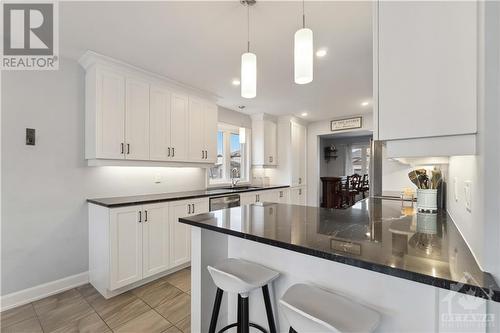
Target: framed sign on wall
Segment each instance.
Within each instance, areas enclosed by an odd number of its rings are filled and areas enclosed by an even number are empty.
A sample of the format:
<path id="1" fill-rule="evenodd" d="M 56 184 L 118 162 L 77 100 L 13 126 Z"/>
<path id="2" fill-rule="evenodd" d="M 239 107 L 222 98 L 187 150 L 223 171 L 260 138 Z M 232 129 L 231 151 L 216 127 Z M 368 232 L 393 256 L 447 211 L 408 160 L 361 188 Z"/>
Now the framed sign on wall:
<path id="1" fill-rule="evenodd" d="M 332 120 L 331 123 L 331 131 L 336 131 L 349 129 L 353 129 L 362 128 L 362 117 L 352 117 L 354 118 L 349 118 L 336 120 Z"/>

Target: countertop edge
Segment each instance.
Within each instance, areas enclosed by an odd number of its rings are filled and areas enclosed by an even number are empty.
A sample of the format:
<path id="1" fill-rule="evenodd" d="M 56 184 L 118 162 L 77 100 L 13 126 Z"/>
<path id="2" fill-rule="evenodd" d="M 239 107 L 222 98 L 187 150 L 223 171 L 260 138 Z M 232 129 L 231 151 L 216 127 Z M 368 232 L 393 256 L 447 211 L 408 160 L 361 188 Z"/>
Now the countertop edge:
<path id="1" fill-rule="evenodd" d="M 108 208 L 114 208 L 137 205 L 176 201 L 192 199 L 196 199 L 208 197 L 215 197 L 222 196 L 230 194 L 234 194 L 250 192 L 270 190 L 277 189 L 286 188 L 290 188 L 290 185 L 275 185 L 277 186 L 272 186 L 260 188 L 256 188 L 240 190 L 229 190 L 226 192 L 221 192 L 213 194 L 206 193 L 205 194 L 180 195 L 177 197 L 157 199 L 148 199 L 130 202 L 119 203 L 115 204 L 107 204 L 100 201 L 109 198 L 86 199 L 87 203 L 90 203 Z M 171 193 L 166 193 L 164 194 L 175 195 L 176 191 Z"/>
<path id="2" fill-rule="evenodd" d="M 489 300 L 496 302 L 500 302 L 500 291 L 496 291 L 485 287 L 481 287 L 459 282 L 427 275 L 398 268 L 394 268 L 388 265 L 384 265 L 350 257 L 343 256 L 340 254 L 329 253 L 292 244 L 248 234 L 242 233 L 227 229 L 201 223 L 194 222 L 185 218 L 180 218 L 178 222 L 240 238 L 241 238 L 284 249 L 319 258 L 336 262 L 390 276 L 428 285 L 442 289 L 453 291 Z M 452 285 L 462 285 L 459 289 L 452 288 Z"/>

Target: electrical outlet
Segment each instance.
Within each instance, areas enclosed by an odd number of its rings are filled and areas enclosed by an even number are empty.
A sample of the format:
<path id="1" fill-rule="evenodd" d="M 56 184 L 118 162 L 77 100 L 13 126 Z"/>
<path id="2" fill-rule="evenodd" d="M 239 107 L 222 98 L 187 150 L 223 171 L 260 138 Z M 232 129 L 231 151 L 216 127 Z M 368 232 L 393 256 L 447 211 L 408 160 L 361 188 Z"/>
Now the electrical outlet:
<path id="1" fill-rule="evenodd" d="M 472 192 L 472 182 L 470 181 L 466 181 L 464 182 L 465 200 L 465 207 L 468 212 L 471 212 L 471 208 Z"/>

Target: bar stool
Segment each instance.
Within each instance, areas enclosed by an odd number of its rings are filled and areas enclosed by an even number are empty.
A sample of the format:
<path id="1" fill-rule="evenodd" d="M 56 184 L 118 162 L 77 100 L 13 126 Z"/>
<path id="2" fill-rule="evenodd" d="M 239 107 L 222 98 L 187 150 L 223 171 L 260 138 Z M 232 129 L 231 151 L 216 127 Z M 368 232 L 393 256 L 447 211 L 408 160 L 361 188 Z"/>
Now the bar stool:
<path id="1" fill-rule="evenodd" d="M 296 284 L 289 288 L 282 297 L 279 302 L 287 319 L 291 326 L 289 332 L 309 333 L 316 332 L 326 333 L 327 332 L 337 333 L 342 332 L 373 332 L 379 324 L 380 316 L 377 312 L 360 304 L 354 302 L 342 296 L 321 289 L 316 287 L 304 284 Z"/>
<path id="2" fill-rule="evenodd" d="M 240 259 L 232 258 L 228 258 L 221 263 L 215 266 L 207 266 L 208 270 L 213 280 L 217 287 L 217 291 L 210 324 L 209 333 L 215 333 L 219 312 L 224 291 L 238 294 L 238 318 L 237 323 L 230 324 L 221 329 L 219 333 L 233 327 L 237 327 L 237 331 L 243 333 L 248 333 L 250 326 L 255 328 L 265 333 L 268 333 L 262 326 L 249 322 L 249 311 L 248 296 L 250 292 L 258 288 L 262 288 L 263 295 L 269 327 L 270 333 L 276 333 L 276 328 L 268 288 L 268 284 L 278 277 L 279 273 L 263 266 Z"/>

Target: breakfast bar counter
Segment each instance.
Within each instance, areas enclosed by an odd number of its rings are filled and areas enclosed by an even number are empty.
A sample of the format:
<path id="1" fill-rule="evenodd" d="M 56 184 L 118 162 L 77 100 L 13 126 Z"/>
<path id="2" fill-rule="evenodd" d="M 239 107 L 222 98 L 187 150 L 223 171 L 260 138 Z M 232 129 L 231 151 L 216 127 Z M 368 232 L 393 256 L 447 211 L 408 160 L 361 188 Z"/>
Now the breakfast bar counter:
<path id="1" fill-rule="evenodd" d="M 473 303 L 476 311 L 483 313 L 486 308 L 497 309 L 500 299 L 500 289 L 492 276 L 481 270 L 452 220 L 444 211 L 436 214 L 417 213 L 413 202 L 375 198 L 368 198 L 357 203 L 349 209 L 337 210 L 284 204 L 264 203 L 226 209 L 180 219 L 180 223 L 192 225 L 192 327 L 205 331 L 215 291 L 205 267 L 228 257 L 238 257 L 259 263 L 281 272 L 281 276 L 274 284 L 273 292 L 275 302 L 291 284 L 299 282 L 311 283 L 347 296 L 375 309 L 382 314 L 381 331 L 404 331 L 410 327 L 414 331 L 439 331 L 439 326 L 451 324 L 443 319 L 447 313 L 468 301 Z M 265 314 L 262 309 L 260 298 L 256 297 L 251 306 L 251 320 L 265 326 Z M 234 298 L 225 299 L 227 311 L 225 317 L 229 323 L 234 316 Z M 286 320 L 279 315 L 280 331 L 287 331 Z"/>

